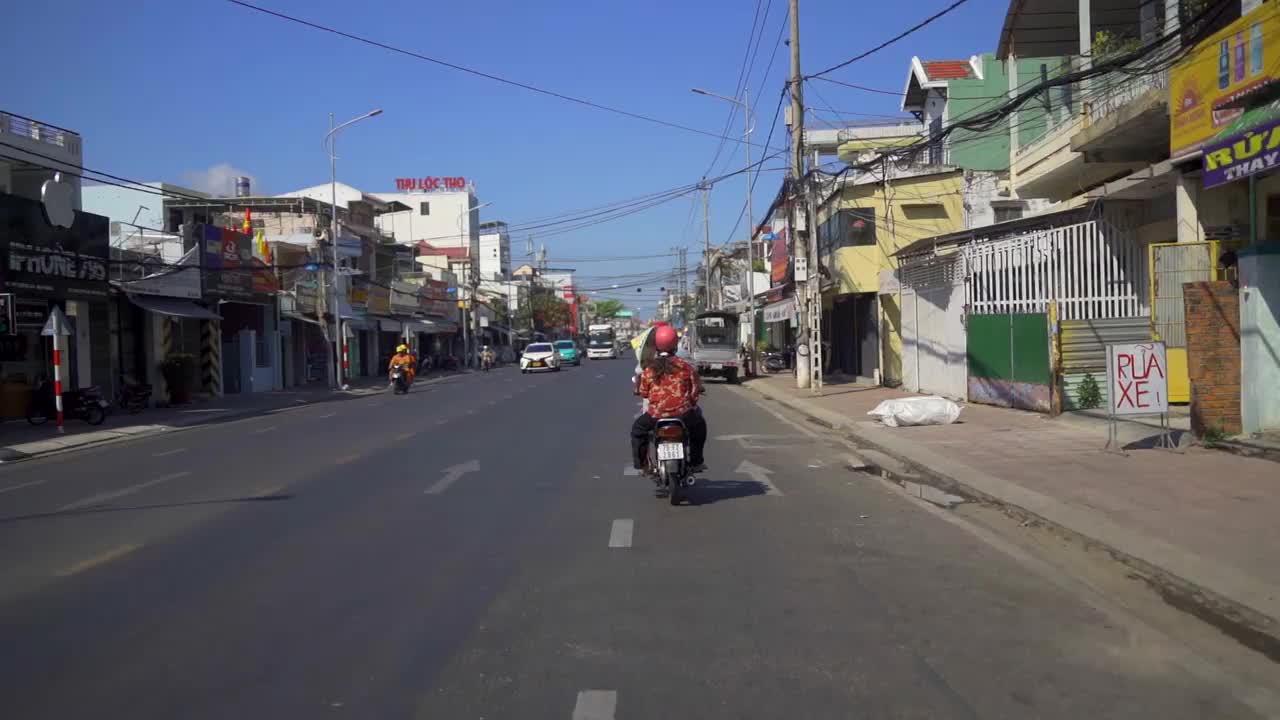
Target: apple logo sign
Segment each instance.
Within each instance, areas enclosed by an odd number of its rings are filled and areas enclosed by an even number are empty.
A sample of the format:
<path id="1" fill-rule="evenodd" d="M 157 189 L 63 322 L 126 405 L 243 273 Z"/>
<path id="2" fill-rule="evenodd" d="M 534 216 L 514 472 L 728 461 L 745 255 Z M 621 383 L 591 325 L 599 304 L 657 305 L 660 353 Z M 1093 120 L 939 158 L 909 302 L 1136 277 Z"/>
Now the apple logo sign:
<path id="1" fill-rule="evenodd" d="M 53 179 L 45 181 L 41 187 L 41 196 L 45 218 L 51 226 L 69 228 L 74 224 L 75 216 L 73 201 L 74 188 L 71 184 L 63 182 L 61 173 L 55 173 Z"/>

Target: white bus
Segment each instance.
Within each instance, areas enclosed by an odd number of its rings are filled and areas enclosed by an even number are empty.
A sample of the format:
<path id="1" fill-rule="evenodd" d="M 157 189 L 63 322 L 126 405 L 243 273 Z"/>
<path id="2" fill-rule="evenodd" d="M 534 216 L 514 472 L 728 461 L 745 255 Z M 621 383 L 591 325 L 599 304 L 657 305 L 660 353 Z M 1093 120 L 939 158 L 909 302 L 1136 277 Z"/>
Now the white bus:
<path id="1" fill-rule="evenodd" d="M 604 324 L 593 324 L 588 326 L 587 339 L 587 359 L 615 359 L 619 357 L 616 339 L 616 331 L 612 325 Z"/>

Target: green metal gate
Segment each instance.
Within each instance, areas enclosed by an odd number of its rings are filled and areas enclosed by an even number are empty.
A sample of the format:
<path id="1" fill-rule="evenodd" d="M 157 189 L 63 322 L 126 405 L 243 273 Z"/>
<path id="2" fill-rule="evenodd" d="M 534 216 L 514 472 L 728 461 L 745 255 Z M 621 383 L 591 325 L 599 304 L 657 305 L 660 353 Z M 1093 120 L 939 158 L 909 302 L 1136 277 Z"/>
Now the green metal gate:
<path id="1" fill-rule="evenodd" d="M 968 315 L 967 331 L 968 398 L 974 402 L 1045 412 L 1051 412 L 1052 404 L 1048 318 L 1046 313 L 1012 314 Z"/>

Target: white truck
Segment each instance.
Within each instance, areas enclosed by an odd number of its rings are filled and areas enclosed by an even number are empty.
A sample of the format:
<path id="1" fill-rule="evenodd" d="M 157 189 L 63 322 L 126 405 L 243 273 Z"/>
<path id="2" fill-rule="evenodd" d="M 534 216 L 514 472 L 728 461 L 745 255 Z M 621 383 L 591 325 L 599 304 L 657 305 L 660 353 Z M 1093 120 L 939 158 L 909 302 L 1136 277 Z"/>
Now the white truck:
<path id="1" fill-rule="evenodd" d="M 728 383 L 735 383 L 739 380 L 740 361 L 737 343 L 738 333 L 738 317 L 731 313 L 708 311 L 697 315 L 687 329 L 689 360 L 701 376 L 722 376 Z"/>
<path id="2" fill-rule="evenodd" d="M 615 359 L 619 357 L 618 344 L 616 340 L 616 332 L 614 326 L 607 324 L 590 324 L 587 330 L 587 359 Z"/>

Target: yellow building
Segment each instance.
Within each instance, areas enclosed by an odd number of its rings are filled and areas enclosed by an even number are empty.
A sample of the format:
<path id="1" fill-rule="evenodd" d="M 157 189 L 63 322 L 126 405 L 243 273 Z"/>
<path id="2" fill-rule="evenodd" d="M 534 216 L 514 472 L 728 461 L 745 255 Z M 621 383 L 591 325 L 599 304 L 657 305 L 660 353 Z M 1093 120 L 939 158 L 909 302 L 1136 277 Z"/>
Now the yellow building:
<path id="1" fill-rule="evenodd" d="M 916 240 L 962 230 L 965 226 L 963 170 L 935 166 L 916 168 L 889 168 L 890 180 L 866 172 L 831 189 L 816 212 L 816 236 L 824 270 L 823 316 L 824 364 L 827 372 L 878 380 L 891 386 L 902 381 L 902 347 L 899 306 L 892 274 L 898 265 L 893 253 Z"/>

